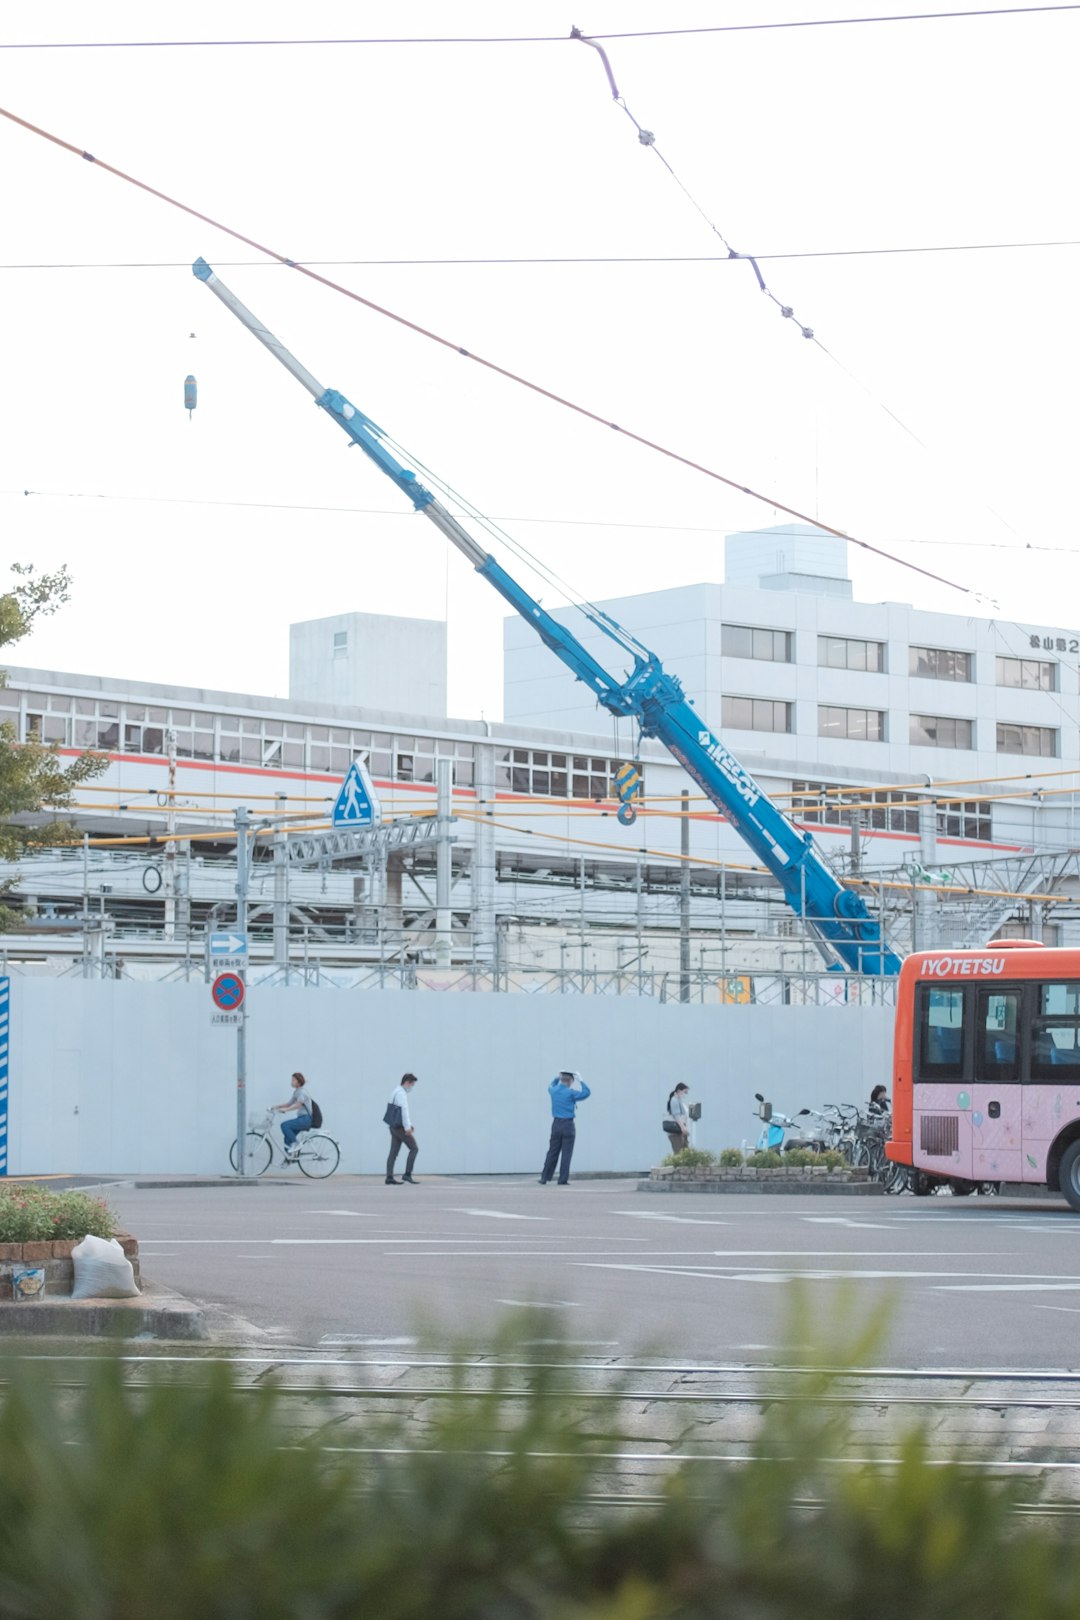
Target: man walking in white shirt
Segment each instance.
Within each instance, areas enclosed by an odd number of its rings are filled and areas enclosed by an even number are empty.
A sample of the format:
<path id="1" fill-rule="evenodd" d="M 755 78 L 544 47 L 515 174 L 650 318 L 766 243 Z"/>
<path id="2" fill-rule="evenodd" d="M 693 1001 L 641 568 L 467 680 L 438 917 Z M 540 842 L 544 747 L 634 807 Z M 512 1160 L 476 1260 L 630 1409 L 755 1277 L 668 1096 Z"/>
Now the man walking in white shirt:
<path id="1" fill-rule="evenodd" d="M 391 1144 L 386 1169 L 386 1185 L 401 1185 L 393 1174 L 399 1151 L 403 1145 L 409 1149 L 403 1181 L 410 1184 L 417 1185 L 412 1174 L 418 1150 L 409 1109 L 409 1095 L 417 1081 L 417 1076 L 407 1072 L 393 1093 L 387 1108 L 386 1121 L 390 1131 Z"/>

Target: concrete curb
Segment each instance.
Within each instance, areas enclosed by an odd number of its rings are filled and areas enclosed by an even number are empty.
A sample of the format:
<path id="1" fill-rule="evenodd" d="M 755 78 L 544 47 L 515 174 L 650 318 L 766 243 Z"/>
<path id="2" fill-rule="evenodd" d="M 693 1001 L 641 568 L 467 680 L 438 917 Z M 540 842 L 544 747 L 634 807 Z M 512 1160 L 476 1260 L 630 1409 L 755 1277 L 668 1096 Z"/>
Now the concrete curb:
<path id="1" fill-rule="evenodd" d="M 0 1337 L 92 1337 L 103 1340 L 125 1340 L 133 1338 L 172 1340 L 206 1340 L 210 1334 L 204 1310 L 186 1298 L 158 1285 L 144 1283 L 142 1295 L 129 1299 L 101 1300 L 75 1300 L 54 1295 L 28 1302 L 0 1302 Z"/>
<path id="2" fill-rule="evenodd" d="M 846 1197 L 879 1197 L 884 1195 L 884 1186 L 875 1182 L 833 1182 L 823 1177 L 803 1180 L 777 1178 L 771 1181 L 757 1181 L 750 1179 L 680 1181 L 647 1179 L 637 1182 L 637 1192 L 680 1195 L 692 1194 L 800 1195 Z"/>
<path id="3" fill-rule="evenodd" d="M 223 1175 L 217 1178 L 184 1177 L 180 1178 L 165 1178 L 149 1180 L 135 1179 L 125 1184 L 135 1189 L 194 1189 L 247 1188 L 262 1185 L 286 1185 L 299 1186 L 305 1183 L 291 1177 L 266 1175 L 241 1178 Z"/>

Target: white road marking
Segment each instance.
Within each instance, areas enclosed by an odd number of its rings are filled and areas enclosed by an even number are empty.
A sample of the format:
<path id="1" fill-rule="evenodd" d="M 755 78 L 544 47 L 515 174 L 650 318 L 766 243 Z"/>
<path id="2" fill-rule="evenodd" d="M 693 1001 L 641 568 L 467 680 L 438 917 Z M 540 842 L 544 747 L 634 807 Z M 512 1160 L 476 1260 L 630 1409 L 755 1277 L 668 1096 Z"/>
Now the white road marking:
<path id="1" fill-rule="evenodd" d="M 373 1212 L 364 1212 L 346 1209 L 328 1209 L 324 1210 L 314 1209 L 305 1209 L 300 1212 L 310 1216 L 318 1216 L 329 1215 L 343 1217 L 372 1218 L 380 1218 L 381 1214 L 377 1215 Z"/>
<path id="2" fill-rule="evenodd" d="M 619 1340 L 567 1339 L 558 1339 L 538 1338 L 520 1341 L 525 1345 L 532 1346 L 545 1346 L 566 1344 L 581 1347 L 613 1347 L 619 1344 Z"/>
<path id="3" fill-rule="evenodd" d="M 818 1281 L 878 1280 L 922 1281 L 954 1277 L 969 1277 L 973 1272 L 926 1271 L 897 1269 L 827 1268 L 816 1267 L 804 1268 L 751 1269 L 728 1266 L 652 1266 L 640 1263 L 611 1263 L 574 1259 L 571 1264 L 593 1268 L 684 1276 L 729 1282 L 786 1282 L 798 1279 Z M 1080 1290 L 1080 1278 L 1072 1282 L 969 1284 L 938 1284 L 939 1291 L 1009 1291 L 1016 1289 L 1038 1291 L 1042 1288 Z"/>
<path id="4" fill-rule="evenodd" d="M 937 1291 L 1013 1292 L 1060 1291 L 1080 1292 L 1080 1280 L 1070 1282 L 1054 1282 L 1048 1281 L 1012 1283 L 966 1284 L 941 1285 Z"/>
<path id="5" fill-rule="evenodd" d="M 855 1220 L 848 1217 L 838 1216 L 801 1216 L 804 1221 L 816 1224 L 829 1224 L 852 1228 L 861 1228 L 883 1230 L 889 1230 L 891 1224 Z"/>
<path id="6" fill-rule="evenodd" d="M 510 1307 L 530 1309 L 558 1309 L 576 1307 L 581 1303 L 562 1300 L 551 1301 L 519 1300 L 498 1298 L 496 1302 Z"/>
<path id="7" fill-rule="evenodd" d="M 728 1274 L 718 1268 L 669 1267 L 641 1265 L 600 1264 L 589 1262 L 573 1262 L 591 1269 L 605 1269 L 682 1277 L 698 1280 L 735 1281 L 760 1281 L 781 1282 L 790 1280 L 789 1274 L 780 1272 L 770 1273 L 763 1276 Z"/>
<path id="8" fill-rule="evenodd" d="M 415 1337 L 377 1337 L 345 1334 L 341 1335 L 323 1335 L 318 1342 L 320 1345 L 335 1346 L 348 1346 L 353 1345 L 399 1347 L 413 1347 L 419 1342 Z"/>
<path id="9" fill-rule="evenodd" d="M 553 1218 L 529 1215 L 524 1215 L 497 1210 L 480 1208 L 454 1208 L 453 1212 L 462 1213 L 473 1216 L 499 1219 L 549 1222 Z"/>
<path id="10" fill-rule="evenodd" d="M 608 1213 L 646 1220 L 668 1222 L 680 1224 L 728 1225 L 733 1224 L 725 1220 L 674 1216 L 674 1215 L 642 1211 L 613 1210 Z"/>
<path id="11" fill-rule="evenodd" d="M 395 1237 L 349 1238 L 325 1237 L 307 1238 L 275 1238 L 266 1240 L 275 1245 L 327 1246 L 429 1245 L 433 1243 L 450 1245 L 459 1244 L 477 1244 L 494 1241 L 517 1242 L 522 1239 L 493 1240 L 489 1237 L 453 1237 L 441 1238 L 427 1235 L 418 1237 Z M 542 1241 L 551 1241 L 549 1236 Z"/>

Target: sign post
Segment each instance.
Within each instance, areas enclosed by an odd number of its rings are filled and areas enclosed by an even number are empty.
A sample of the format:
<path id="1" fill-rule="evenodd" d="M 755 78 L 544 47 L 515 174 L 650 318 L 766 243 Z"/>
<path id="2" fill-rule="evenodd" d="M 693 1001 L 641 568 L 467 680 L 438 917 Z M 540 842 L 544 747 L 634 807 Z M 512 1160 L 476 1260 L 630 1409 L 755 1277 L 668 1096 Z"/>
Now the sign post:
<path id="1" fill-rule="evenodd" d="M 237 1173 L 242 1178 L 246 1173 L 245 1160 L 247 1125 L 246 1086 L 247 1068 L 246 1037 L 246 955 L 243 964 L 237 970 L 240 993 L 237 1008 L 240 1018 L 237 1028 L 236 1083 Z M 248 907 L 249 847 L 248 841 L 249 813 L 245 805 L 235 809 L 237 860 L 237 932 L 247 940 Z"/>

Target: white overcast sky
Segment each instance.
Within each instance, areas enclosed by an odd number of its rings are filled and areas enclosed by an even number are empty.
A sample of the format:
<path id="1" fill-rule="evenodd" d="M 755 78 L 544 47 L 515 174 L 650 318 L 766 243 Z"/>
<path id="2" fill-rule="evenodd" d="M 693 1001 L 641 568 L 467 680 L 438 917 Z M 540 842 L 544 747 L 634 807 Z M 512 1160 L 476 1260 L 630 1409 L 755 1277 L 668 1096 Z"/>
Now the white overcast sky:
<path id="1" fill-rule="evenodd" d="M 622 98 L 708 218 L 743 252 L 810 256 L 761 261 L 768 282 L 830 351 L 804 340 L 739 263 L 337 264 L 324 272 L 414 322 L 713 468 L 982 594 L 962 594 L 851 549 L 856 596 L 1001 619 L 1020 650 L 1019 625 L 1076 626 L 1077 269 L 1080 246 L 830 257 L 831 250 L 1080 240 L 1080 191 L 1075 182 L 1075 81 L 1080 11 L 1040 14 L 604 40 Z M 449 618 L 451 714 L 501 713 L 501 602 L 347 440 L 189 272 L 200 254 L 324 384 L 338 389 L 584 594 L 603 597 L 723 577 L 723 533 L 778 522 L 776 511 L 579 418 L 285 268 L 15 125 L 0 119 L 0 518 L 5 559 L 71 565 L 72 603 L 11 655 L 20 664 L 284 695 L 290 621 L 353 609 Z M 0 42 L 546 34 L 557 43 L 403 43 L 216 48 L 0 50 L 0 106 L 299 261 L 694 257 L 724 251 L 710 227 L 612 99 L 599 55 L 564 35 L 860 15 L 843 0 L 595 0 L 569 11 L 553 3 L 339 3 L 52 4 L 3 10 Z M 185 374 L 197 375 L 200 403 L 190 422 L 181 402 Z"/>

